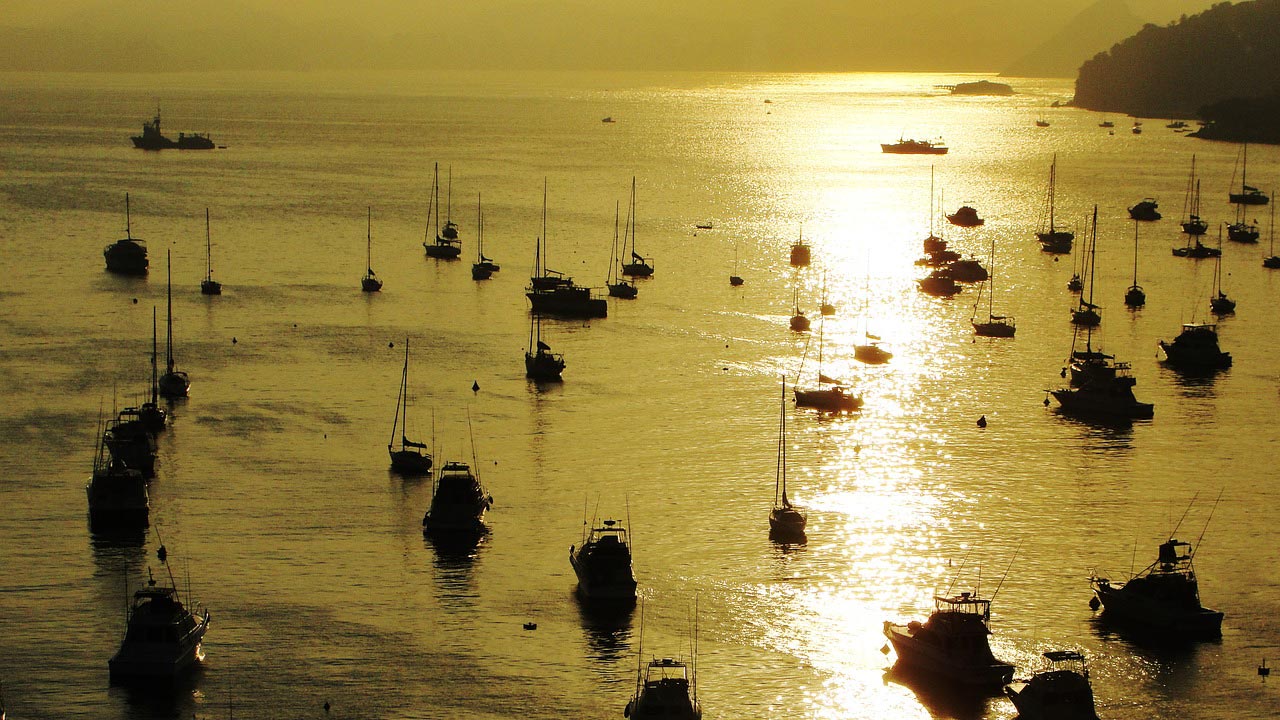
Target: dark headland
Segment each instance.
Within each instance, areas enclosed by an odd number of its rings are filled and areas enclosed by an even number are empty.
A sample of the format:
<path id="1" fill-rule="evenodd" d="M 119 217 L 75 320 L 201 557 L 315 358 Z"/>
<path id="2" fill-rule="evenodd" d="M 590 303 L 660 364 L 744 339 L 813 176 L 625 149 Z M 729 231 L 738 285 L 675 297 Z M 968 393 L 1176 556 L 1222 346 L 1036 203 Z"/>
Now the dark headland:
<path id="1" fill-rule="evenodd" d="M 1280 143 L 1280 0 L 1257 0 L 1235 4 L 1221 3 L 1197 15 L 1182 18 L 1164 27 L 1149 24 L 1131 37 L 1089 60 L 1080 67 L 1073 104 L 1084 109 L 1144 117 L 1199 118 L 1207 124 L 1194 136 L 1218 140 Z"/>

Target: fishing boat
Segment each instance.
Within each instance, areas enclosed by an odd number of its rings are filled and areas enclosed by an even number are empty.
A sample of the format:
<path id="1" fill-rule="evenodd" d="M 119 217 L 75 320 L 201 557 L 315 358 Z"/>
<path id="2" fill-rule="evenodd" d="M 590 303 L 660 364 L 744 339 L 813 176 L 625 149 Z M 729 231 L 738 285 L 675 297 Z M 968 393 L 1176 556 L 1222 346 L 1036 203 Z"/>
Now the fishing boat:
<path id="1" fill-rule="evenodd" d="M 434 163 L 433 183 L 429 203 L 425 236 L 423 244 L 426 255 L 436 259 L 458 259 L 462 253 L 457 227 L 448 215 L 451 211 L 451 167 L 449 171 L 449 201 L 450 208 L 447 212 L 445 227 L 441 230 L 439 215 L 440 205 L 439 200 L 438 163 Z M 434 234 L 431 230 L 434 222 Z"/>
<path id="2" fill-rule="evenodd" d="M 433 498 L 422 522 L 424 534 L 433 535 L 477 535 L 485 532 L 484 515 L 494 501 L 482 485 L 477 474 L 470 465 L 457 461 L 448 461 L 441 467 L 433 485 Z"/>
<path id="3" fill-rule="evenodd" d="M 213 280 L 212 276 L 211 261 L 211 243 L 209 211 L 206 207 L 206 277 L 201 283 L 201 293 L 205 295 L 221 295 L 222 286 L 220 282 Z"/>
<path id="4" fill-rule="evenodd" d="M 1014 705 L 1021 720 L 1098 720 L 1089 674 L 1084 655 L 1077 651 L 1059 651 L 1044 652 L 1043 657 L 1047 662 L 1046 667 L 1033 673 L 1029 679 L 1015 680 L 1005 686 L 1004 691 Z"/>
<path id="5" fill-rule="evenodd" d="M 190 386 L 190 381 L 187 373 L 175 369 L 173 333 L 171 269 L 171 253 L 167 251 L 167 271 L 168 275 L 167 292 L 167 323 L 166 346 L 166 372 L 160 376 L 157 382 L 159 394 L 167 398 L 187 397 Z"/>
<path id="6" fill-rule="evenodd" d="M 157 455 L 157 446 L 155 437 L 142 421 L 140 416 L 131 410 L 119 413 L 116 418 L 108 421 L 103 434 L 103 442 L 114 459 L 121 461 L 130 469 L 139 471 L 146 480 L 155 476 L 155 466 Z"/>
<path id="7" fill-rule="evenodd" d="M 533 312 L 537 313 L 582 318 L 607 317 L 608 307 L 605 299 L 593 297 L 590 289 L 575 285 L 572 278 L 545 267 L 546 221 L 546 210 L 547 190 L 544 182 L 542 225 L 542 235 L 535 241 L 535 264 L 530 286 L 525 295 L 530 301 Z"/>
<path id="8" fill-rule="evenodd" d="M 409 337 L 405 337 L 405 358 L 397 401 L 397 408 L 390 440 L 387 447 L 392 471 L 404 476 L 419 476 L 428 474 L 432 466 L 432 455 L 427 452 L 427 444 L 409 440 L 407 436 L 407 408 L 409 400 L 408 372 L 409 358 Z"/>
<path id="9" fill-rule="evenodd" d="M 1196 156 L 1193 154 L 1187 189 L 1184 198 L 1183 216 L 1180 223 L 1182 232 L 1190 236 L 1197 236 L 1205 234 L 1209 226 L 1200 216 L 1200 183 L 1196 175 Z"/>
<path id="10" fill-rule="evenodd" d="M 1070 253 L 1075 233 L 1058 229 L 1055 225 L 1056 201 L 1056 153 L 1051 162 L 1045 202 L 1036 236 L 1041 244 L 1042 251 L 1055 254 Z"/>
<path id="11" fill-rule="evenodd" d="M 1173 368 L 1193 372 L 1209 372 L 1230 367 L 1232 363 L 1231 354 L 1220 350 L 1216 329 L 1216 325 L 1204 323 L 1184 323 L 1179 335 L 1172 341 L 1159 340 L 1158 344 L 1165 356 L 1165 363 Z"/>
<path id="12" fill-rule="evenodd" d="M 1142 287 L 1138 284 L 1137 277 L 1138 251 L 1139 247 L 1138 238 L 1138 223 L 1134 222 L 1134 261 L 1133 280 L 1131 286 L 1127 289 L 1124 297 L 1124 301 L 1127 306 L 1131 308 L 1139 308 L 1144 306 L 1146 301 L 1146 295 Z"/>
<path id="13" fill-rule="evenodd" d="M 1101 322 L 1100 307 L 1094 303 L 1094 289 L 1096 274 L 1097 211 L 1096 205 L 1093 211 L 1093 216 L 1088 251 L 1082 268 L 1085 282 L 1088 288 L 1087 301 L 1084 294 L 1080 296 L 1077 307 L 1072 313 L 1071 322 L 1076 325 L 1087 327 L 1097 326 Z"/>
<path id="14" fill-rule="evenodd" d="M 1280 257 L 1275 254 L 1274 246 L 1275 236 L 1275 206 L 1272 204 L 1270 213 L 1269 242 L 1269 255 L 1263 259 L 1262 263 L 1265 268 L 1274 269 L 1280 269 Z"/>
<path id="15" fill-rule="evenodd" d="M 1158 221 L 1162 216 L 1158 210 L 1158 204 L 1155 198 L 1146 198 L 1128 209 L 1131 219 L 1139 221 Z"/>
<path id="16" fill-rule="evenodd" d="M 998 687 L 1012 680 L 1014 666 L 994 657 L 989 644 L 990 599 L 984 599 L 971 592 L 962 592 L 954 596 L 934 596 L 935 610 L 925 622 L 912 621 L 904 625 L 885 620 L 883 630 L 897 655 L 897 663 L 913 669 L 937 675 L 957 683 L 978 688 Z"/>
<path id="17" fill-rule="evenodd" d="M 917 281 L 918 287 L 923 293 L 939 297 L 949 297 L 959 293 L 962 289 L 952 276 L 946 267 L 932 271 L 928 276 Z"/>
<path id="18" fill-rule="evenodd" d="M 775 477 L 775 491 L 772 508 L 769 514 L 770 537 L 775 541 L 786 543 L 803 543 L 807 541 L 806 533 L 807 517 L 803 510 L 790 502 L 787 492 L 786 481 L 787 460 L 786 453 L 787 448 L 785 378 L 782 382 L 782 394 L 780 406 L 778 444 Z M 800 397 L 797 393 L 797 405 Z"/>
<path id="19" fill-rule="evenodd" d="M 1036 119 L 1035 124 L 1038 127 L 1043 128 L 1050 127 L 1050 122 L 1041 115 Z"/>
<path id="20" fill-rule="evenodd" d="M 975 303 L 971 323 L 976 335 L 984 337 L 1009 338 L 1014 337 L 1016 330 L 1016 324 L 1013 317 L 1003 315 L 999 316 L 994 315 L 993 307 L 994 287 L 994 278 L 993 274 L 986 283 L 986 293 L 988 297 L 988 318 L 981 322 L 977 320 L 978 307 L 982 296 L 982 288 L 979 289 L 979 294 Z M 991 245 L 991 258 L 990 263 L 994 269 L 994 256 L 995 242 L 993 237 Z"/>
<path id="21" fill-rule="evenodd" d="M 823 354 L 825 317 L 820 322 L 818 349 L 817 388 L 805 390 L 797 386 L 794 391 L 796 407 L 810 407 L 829 412 L 850 412 L 858 410 L 863 404 L 862 398 L 850 393 L 846 384 L 823 374 Z"/>
<path id="22" fill-rule="evenodd" d="M 159 586 L 148 568 L 148 584 L 133 594 L 127 617 L 127 627 L 120 647 L 108 664 L 111 683 L 173 681 L 204 659 L 202 643 L 210 622 L 210 613 L 194 604 L 190 607 L 181 600 L 171 573 L 169 586 Z"/>
<path id="23" fill-rule="evenodd" d="M 937 155 L 946 154 L 949 148 L 940 141 L 918 140 L 901 138 L 897 143 L 881 143 L 882 153 L 897 154 L 924 154 Z"/>
<path id="24" fill-rule="evenodd" d="M 148 274 L 149 262 L 145 242 L 138 238 L 133 238 L 131 234 L 131 223 L 129 194 L 126 192 L 126 237 L 115 242 L 105 247 L 103 252 L 107 271 L 122 275 L 141 276 Z"/>
<path id="25" fill-rule="evenodd" d="M 578 546 L 570 546 L 569 561 L 578 579 L 577 592 L 581 599 L 588 601 L 621 602 L 635 603 L 637 583 L 633 573 L 631 547 L 627 529 L 618 520 L 604 519 L 600 525 L 591 527 Z"/>
<path id="26" fill-rule="evenodd" d="M 954 225 L 965 227 L 971 227 L 980 226 L 985 223 L 985 219 L 979 217 L 976 209 L 968 205 L 963 205 L 954 213 L 946 215 L 948 221 Z"/>
<path id="27" fill-rule="evenodd" d="M 1247 143 L 1243 143 L 1240 157 L 1241 179 L 1241 189 L 1239 193 L 1233 192 L 1229 193 L 1229 202 L 1239 205 L 1263 205 L 1268 204 L 1269 198 L 1264 192 L 1257 188 L 1247 185 Z"/>
<path id="28" fill-rule="evenodd" d="M 1104 617 L 1156 634 L 1167 639 L 1212 639 L 1220 636 L 1224 613 L 1203 607 L 1198 590 L 1198 583 L 1193 564 L 1195 549 L 1191 543 L 1177 540 L 1172 535 L 1159 546 L 1156 561 L 1123 583 L 1095 574 L 1090 578 L 1094 596 L 1090 603 L 1093 609 L 1102 608 Z"/>
<path id="29" fill-rule="evenodd" d="M 631 191 L 628 219 L 622 241 L 622 250 L 620 260 L 622 264 L 622 274 L 631 277 L 650 277 L 655 273 L 651 258 L 646 258 L 636 252 L 635 248 L 637 219 L 636 212 L 636 182 L 633 176 Z M 625 261 L 628 256 L 630 261 Z"/>
<path id="30" fill-rule="evenodd" d="M 791 247 L 790 252 L 790 265 L 797 267 L 809 266 L 811 260 L 811 249 L 809 245 L 804 242 L 802 229 L 799 238 Z"/>
<path id="31" fill-rule="evenodd" d="M 637 652 L 637 672 L 635 690 L 622 715 L 630 720 L 701 720 L 702 710 L 697 698 L 696 664 L 697 652 L 697 622 L 695 605 L 694 636 L 691 643 L 692 661 L 687 663 L 681 659 L 668 657 L 651 659 L 646 665 L 643 660 L 643 609 L 642 611 L 640 643 Z"/>
<path id="32" fill-rule="evenodd" d="M 609 268 L 606 281 L 609 296 L 624 299 L 635 299 L 638 295 L 638 288 L 633 280 L 623 277 L 621 272 L 622 260 L 619 244 L 619 231 L 620 205 L 615 203 L 615 223 Z"/>
<path id="33" fill-rule="evenodd" d="M 132 136 L 131 141 L 136 149 L 152 150 L 173 149 L 200 150 L 215 149 L 215 144 L 206 133 L 189 133 L 181 132 L 177 141 L 163 135 L 161 131 L 161 114 L 158 107 L 156 113 L 152 120 L 143 124 L 142 134 L 138 136 Z"/>
<path id="34" fill-rule="evenodd" d="M 1221 256 L 1219 255 L 1215 260 L 1213 287 L 1210 303 L 1211 312 L 1216 315 L 1221 315 L 1234 313 L 1236 306 L 1236 302 L 1228 297 L 1222 287 Z M 1219 234 L 1219 246 L 1221 246 L 1221 234 Z"/>
<path id="35" fill-rule="evenodd" d="M 524 356 L 526 377 L 538 381 L 559 381 L 566 364 L 562 355 L 551 351 L 551 347 L 541 339 L 541 315 L 534 311 L 531 320 L 529 347 Z"/>
<path id="36" fill-rule="evenodd" d="M 129 467 L 124 461 L 111 453 L 104 434 L 100 433 L 97 443 L 91 476 L 86 488 L 91 529 L 96 532 L 123 529 L 147 528 L 149 518 L 149 498 L 146 481 L 141 471 Z M 99 431 L 103 429 L 99 418 Z"/>
<path id="37" fill-rule="evenodd" d="M 989 277 L 989 271 L 981 265 L 979 260 L 973 257 L 951 261 L 948 266 L 952 278 L 958 282 L 975 283 L 986 281 Z"/>
<path id="38" fill-rule="evenodd" d="M 1151 419 L 1154 414 L 1154 404 L 1138 401 L 1132 392 L 1137 380 L 1132 375 L 1130 363 L 1124 362 L 1112 362 L 1112 356 L 1092 350 L 1088 345 L 1086 350 L 1074 353 L 1071 374 L 1073 387 L 1060 388 L 1048 391 L 1059 403 L 1061 412 L 1085 418 L 1116 420 Z"/>
<path id="39" fill-rule="evenodd" d="M 500 270 L 500 266 L 484 255 L 483 238 L 483 216 L 481 206 L 481 197 L 478 192 L 477 199 L 477 258 L 472 267 L 472 280 L 480 280 L 489 279 L 493 273 Z"/>
<path id="40" fill-rule="evenodd" d="M 1103 128 L 1114 128 L 1115 124 L 1114 122 L 1104 118 L 1103 120 L 1098 123 L 1098 127 Z"/>
<path id="41" fill-rule="evenodd" d="M 367 260 L 366 264 L 367 270 L 361 281 L 362 291 L 368 293 L 380 291 L 383 286 L 383 282 L 377 277 L 371 266 L 371 206 L 367 210 Z"/>

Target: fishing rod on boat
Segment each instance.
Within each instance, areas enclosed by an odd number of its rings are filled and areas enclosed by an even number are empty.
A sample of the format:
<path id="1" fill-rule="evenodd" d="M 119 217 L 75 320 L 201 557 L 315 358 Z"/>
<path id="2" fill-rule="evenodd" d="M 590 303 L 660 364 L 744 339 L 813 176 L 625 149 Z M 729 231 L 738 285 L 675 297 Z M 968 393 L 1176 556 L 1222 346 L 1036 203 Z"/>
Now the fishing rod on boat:
<path id="1" fill-rule="evenodd" d="M 1198 497 L 1198 491 L 1197 491 L 1180 517 L 1178 521 L 1174 526 L 1167 540 L 1172 540 Z"/>
<path id="2" fill-rule="evenodd" d="M 1193 547 L 1192 546 L 1189 558 L 1194 556 L 1196 550 L 1197 550 L 1210 521 L 1220 501 L 1225 488 L 1220 490 L 1220 491 L 1210 511 L 1209 516 L 1206 520 L 1205 524 Z"/>
<path id="3" fill-rule="evenodd" d="M 945 596 L 949 596 L 955 584 L 959 577 L 960 572 L 963 570 L 972 551 L 971 547 L 964 557 L 960 566 L 957 570 L 946 590 L 943 594 Z"/>
<path id="4" fill-rule="evenodd" d="M 1016 559 L 1021 547 L 1024 542 L 1020 540 L 1019 544 L 1015 549 L 1014 553 L 1010 560 L 1008 565 L 998 584 L 996 589 L 989 600 L 993 601 L 1000 590 L 1008 574 L 1011 570 L 1013 564 Z"/>

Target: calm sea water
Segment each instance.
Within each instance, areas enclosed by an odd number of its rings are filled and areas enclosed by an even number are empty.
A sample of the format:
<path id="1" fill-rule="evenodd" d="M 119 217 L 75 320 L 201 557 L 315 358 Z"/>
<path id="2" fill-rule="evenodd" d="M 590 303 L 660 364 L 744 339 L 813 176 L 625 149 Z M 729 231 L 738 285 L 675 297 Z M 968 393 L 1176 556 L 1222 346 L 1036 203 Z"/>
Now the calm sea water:
<path id="1" fill-rule="evenodd" d="M 629 519 L 643 598 L 643 655 L 688 656 L 696 608 L 698 691 L 708 718 L 1012 718 L 1006 699 L 970 700 L 887 681 L 882 621 L 923 619 L 947 587 L 994 593 L 993 646 L 1026 673 L 1045 649 L 1081 648 L 1090 659 L 1100 716 L 1111 718 L 1273 718 L 1280 689 L 1256 676 L 1260 660 L 1280 656 L 1279 486 L 1270 460 L 1277 450 L 1280 274 L 1263 270 L 1264 242 L 1225 248 L 1223 282 L 1240 307 L 1218 327 L 1236 366 L 1210 379 L 1187 380 L 1157 364 L 1156 341 L 1207 315 L 1213 263 L 1172 257 L 1191 155 L 1197 154 L 1208 221 L 1227 221 L 1238 147 L 1191 140 L 1149 120 L 1137 136 L 1123 117 L 1110 135 L 1095 114 L 1046 106 L 1071 94 L 1069 81 L 1014 80 L 1018 96 L 955 99 L 934 88 L 954 75 L 158 76 L 6 76 L 0 95 L 0 227 L 6 254 L 0 325 L 0 503 L 0 677 L 12 718 L 221 718 L 321 718 L 619 718 L 634 684 L 642 611 L 603 620 L 580 611 L 566 554 L 591 514 Z M 164 318 L 166 250 L 172 253 L 175 354 L 193 381 L 190 399 L 174 405 L 152 490 L 152 530 L 143 542 L 111 541 L 88 533 L 85 496 L 98 416 L 141 396 L 147 384 L 152 307 Z M 1072 259 L 1043 255 L 1033 236 L 1056 153 L 1059 222 L 1079 227 L 1096 203 L 1100 228 L 1095 299 L 1105 310 L 1094 344 L 1134 365 L 1139 399 L 1155 403 L 1155 420 L 1117 429 L 1066 418 L 1041 404 L 1071 349 Z M 1196 496 L 1177 537 L 1202 541 L 1197 559 L 1204 604 L 1226 612 L 1222 641 L 1170 649 L 1139 645 L 1100 626 L 1088 606 L 1091 570 L 1121 574 L 1146 565 Z M 548 265 L 600 287 L 607 273 L 614 210 L 637 178 L 638 247 L 658 268 L 635 301 L 612 301 L 607 320 L 546 322 L 543 337 L 569 361 L 562 386 L 535 387 L 521 373 L 530 320 L 524 295 L 547 182 Z M 213 613 L 202 672 L 168 698 L 109 687 L 106 665 L 123 631 L 126 584 L 140 584 L 163 541 L 182 584 Z M 410 423 L 442 459 L 475 459 L 495 500 L 489 536 L 470 554 L 437 550 L 419 532 L 431 485 L 389 475 L 386 456 L 406 336 L 412 339 Z M 837 314 L 825 323 L 824 372 L 848 377 L 867 400 L 861 413 L 835 419 L 789 409 L 789 492 L 811 512 L 807 547 L 771 545 L 765 521 L 773 495 L 780 377 L 816 371 L 817 338 L 788 331 L 794 292 L 815 321 L 824 281 Z M 975 341 L 968 326 L 976 291 L 939 301 L 915 290 L 920 241 L 929 231 L 930 165 L 947 212 L 967 202 L 988 219 L 981 229 L 946 228 L 953 247 L 985 257 L 996 242 L 996 310 L 1017 317 L 1017 339 Z M 434 162 L 464 241 L 463 262 L 425 260 L 421 245 Z M 135 151 L 127 143 L 160 100 L 168 132 L 207 131 L 227 149 L 201 153 Z M 149 242 L 153 272 L 143 281 L 105 274 L 100 250 L 124 232 L 124 193 L 131 193 L 133 233 Z M 1141 228 L 1138 274 L 1149 305 L 1132 313 L 1120 301 L 1133 275 L 1133 230 L 1124 208 L 1152 195 L 1166 218 Z M 477 194 L 483 196 L 486 253 L 504 266 L 490 282 L 471 281 Z M 935 158 L 881 155 L 878 142 L 943 135 L 952 152 Z M 1280 149 L 1258 146 L 1249 150 L 1249 182 L 1270 189 L 1280 178 Z M 852 347 L 869 328 L 896 353 L 882 368 L 855 364 Z M 379 295 L 362 295 L 367 208 L 372 207 L 372 264 L 387 283 Z M 202 297 L 205 207 L 222 297 Z M 795 272 L 786 250 L 801 233 L 814 244 L 814 266 Z"/>

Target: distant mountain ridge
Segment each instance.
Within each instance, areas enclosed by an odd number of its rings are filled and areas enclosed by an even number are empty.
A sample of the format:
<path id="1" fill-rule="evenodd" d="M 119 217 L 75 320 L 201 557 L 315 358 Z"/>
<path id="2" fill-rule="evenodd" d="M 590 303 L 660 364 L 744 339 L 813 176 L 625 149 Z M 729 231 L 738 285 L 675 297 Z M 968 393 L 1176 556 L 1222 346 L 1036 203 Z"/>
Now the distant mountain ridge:
<path id="1" fill-rule="evenodd" d="M 1124 0 L 1099 0 L 1076 16 L 1045 42 L 1001 71 L 1002 76 L 1031 77 L 1074 77 L 1083 62 L 1135 33 L 1143 27 L 1144 21 L 1135 14 Z"/>
<path id="2" fill-rule="evenodd" d="M 1231 99 L 1280 97 L 1280 0 L 1255 0 L 1236 4 L 1220 3 L 1201 13 L 1163 27 L 1148 24 L 1135 35 L 1084 63 L 1079 70 L 1073 104 L 1091 110 L 1122 113 L 1146 117 L 1194 117 L 1203 108 Z"/>

